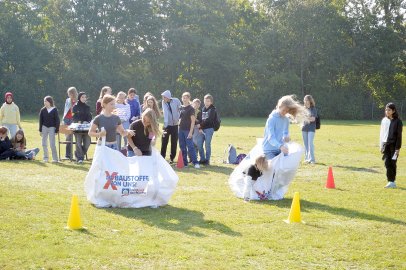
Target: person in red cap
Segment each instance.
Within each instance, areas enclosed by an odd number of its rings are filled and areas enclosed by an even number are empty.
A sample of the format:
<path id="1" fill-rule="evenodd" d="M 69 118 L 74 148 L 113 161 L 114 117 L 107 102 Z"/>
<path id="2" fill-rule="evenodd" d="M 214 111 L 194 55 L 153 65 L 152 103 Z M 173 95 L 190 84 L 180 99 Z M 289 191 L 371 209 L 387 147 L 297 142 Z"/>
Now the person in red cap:
<path id="1" fill-rule="evenodd" d="M 20 112 L 18 107 L 13 101 L 13 95 L 10 91 L 5 94 L 5 103 L 1 106 L 0 111 L 0 125 L 4 126 L 8 129 L 10 134 L 10 138 L 14 137 L 18 129 L 23 129 L 21 128 L 20 117 Z"/>

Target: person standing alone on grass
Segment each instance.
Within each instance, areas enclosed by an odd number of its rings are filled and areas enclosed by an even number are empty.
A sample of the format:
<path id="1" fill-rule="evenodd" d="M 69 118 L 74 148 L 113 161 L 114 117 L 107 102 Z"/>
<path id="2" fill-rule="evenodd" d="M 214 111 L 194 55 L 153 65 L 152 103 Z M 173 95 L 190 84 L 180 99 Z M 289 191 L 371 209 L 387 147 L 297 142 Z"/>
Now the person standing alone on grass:
<path id="1" fill-rule="evenodd" d="M 309 163 L 313 164 L 315 163 L 314 144 L 314 140 L 316 128 L 316 123 L 317 111 L 315 107 L 315 102 L 312 96 L 307 94 L 304 98 L 304 104 L 310 116 L 309 118 L 309 122 L 304 123 L 303 127 L 302 128 L 302 135 L 304 143 L 305 149 L 305 163 Z"/>
<path id="2" fill-rule="evenodd" d="M 186 167 L 188 163 L 188 152 L 192 162 L 195 168 L 200 168 L 197 158 L 195 148 L 193 142 L 193 132 L 194 130 L 196 117 L 195 116 L 195 110 L 192 106 L 190 102 L 191 96 L 189 92 L 185 92 L 182 96 L 183 105 L 181 108 L 180 120 L 179 129 L 179 144 L 182 152 L 183 162 Z"/>
<path id="3" fill-rule="evenodd" d="M 57 109 L 54 105 L 54 99 L 50 96 L 46 96 L 44 99 L 44 106 L 41 110 L 39 116 L 39 131 L 42 138 L 43 154 L 43 162 L 48 162 L 48 136 L 51 149 L 53 162 L 56 163 L 58 162 L 58 158 L 55 143 L 55 136 L 59 131 L 60 120 Z"/>
<path id="4" fill-rule="evenodd" d="M 166 89 L 161 95 L 163 99 L 162 102 L 162 107 L 164 118 L 164 124 L 162 137 L 161 154 L 164 159 L 165 159 L 167 147 L 169 141 L 169 137 L 171 137 L 171 144 L 170 161 L 172 164 L 176 156 L 178 136 L 178 126 L 180 115 L 180 111 L 181 103 L 179 99 L 173 98 L 170 91 Z"/>
<path id="5" fill-rule="evenodd" d="M 395 179 L 396 181 L 397 162 L 402 142 L 402 134 L 403 124 L 399 117 L 398 112 L 394 103 L 388 103 L 385 108 L 385 116 L 382 120 L 381 124 L 380 141 L 381 151 L 383 154 L 382 160 L 383 159 L 385 163 L 387 180 L 388 182 L 385 188 L 396 188 Z"/>
<path id="6" fill-rule="evenodd" d="M 5 103 L 1 106 L 0 111 L 0 125 L 1 125 L 5 126 L 8 130 L 10 134 L 10 138 L 14 137 L 16 133 L 18 128 L 21 129 L 20 116 L 20 112 L 18 107 L 13 101 L 13 95 L 10 91 L 5 94 Z"/>

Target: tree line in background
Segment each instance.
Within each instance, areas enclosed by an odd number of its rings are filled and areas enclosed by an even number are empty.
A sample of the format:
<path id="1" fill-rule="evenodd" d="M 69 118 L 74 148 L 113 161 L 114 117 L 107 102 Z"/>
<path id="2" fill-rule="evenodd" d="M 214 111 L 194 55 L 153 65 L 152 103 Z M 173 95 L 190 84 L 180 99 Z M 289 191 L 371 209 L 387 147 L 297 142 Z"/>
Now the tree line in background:
<path id="1" fill-rule="evenodd" d="M 0 93 L 12 91 L 23 112 L 38 112 L 44 96 L 53 95 L 59 107 L 63 106 L 67 88 L 73 86 L 87 93 L 94 104 L 103 85 L 110 85 L 115 93 L 136 87 L 141 95 L 148 91 L 158 96 L 164 89 L 169 89 L 178 97 L 185 91 L 190 91 L 193 97 L 203 97 L 207 92 L 212 94 L 222 115 L 235 116 L 267 116 L 281 95 L 296 94 L 301 101 L 305 94 L 312 94 L 324 119 L 370 119 L 383 117 L 382 106 L 389 101 L 395 101 L 405 117 L 406 113 L 406 2 L 402 0 L 256 0 L 125 0 L 0 0 Z"/>

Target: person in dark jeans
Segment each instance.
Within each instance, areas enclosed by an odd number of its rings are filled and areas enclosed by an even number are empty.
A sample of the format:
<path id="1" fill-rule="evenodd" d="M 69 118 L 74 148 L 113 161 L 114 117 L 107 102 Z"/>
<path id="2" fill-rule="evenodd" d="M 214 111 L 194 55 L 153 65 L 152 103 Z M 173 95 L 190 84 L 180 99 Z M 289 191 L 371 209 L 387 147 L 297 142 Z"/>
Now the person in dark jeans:
<path id="1" fill-rule="evenodd" d="M 161 94 L 163 99 L 162 102 L 162 107 L 164 118 L 164 124 L 162 137 L 161 154 L 164 159 L 166 155 L 167 146 L 169 141 L 169 137 L 171 137 L 171 144 L 170 161 L 172 164 L 176 156 L 178 137 L 178 127 L 180 116 L 180 111 L 181 103 L 179 99 L 172 97 L 171 93 L 168 89 Z"/>
<path id="2" fill-rule="evenodd" d="M 183 160 L 186 167 L 188 163 L 188 156 L 190 156 L 192 162 L 195 168 L 201 168 L 197 160 L 196 151 L 193 142 L 193 133 L 196 119 L 195 114 L 195 110 L 192 106 L 190 101 L 191 97 L 190 92 L 184 92 L 182 97 L 183 106 L 181 108 L 181 115 L 179 127 L 179 144 L 182 152 Z"/>
<path id="3" fill-rule="evenodd" d="M 382 160 L 383 159 L 385 163 L 387 180 L 388 182 L 385 188 L 396 188 L 395 179 L 396 181 L 397 162 L 402 142 L 402 134 L 403 124 L 398 115 L 397 110 L 394 103 L 388 103 L 385 108 L 385 117 L 382 121 L 381 126 L 381 134 L 380 138 L 381 144 L 381 151 L 383 154 Z"/>

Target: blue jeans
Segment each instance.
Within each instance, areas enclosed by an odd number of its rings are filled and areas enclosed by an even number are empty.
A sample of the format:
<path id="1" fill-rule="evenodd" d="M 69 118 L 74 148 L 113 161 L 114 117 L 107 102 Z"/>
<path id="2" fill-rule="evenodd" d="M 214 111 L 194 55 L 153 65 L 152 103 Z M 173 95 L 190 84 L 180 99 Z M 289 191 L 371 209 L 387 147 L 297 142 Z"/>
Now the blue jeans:
<path id="1" fill-rule="evenodd" d="M 305 161 L 314 162 L 315 162 L 314 147 L 314 140 L 315 132 L 312 132 L 302 131 L 302 135 L 304 143 L 305 149 Z"/>
<path id="2" fill-rule="evenodd" d="M 119 150 L 118 147 L 118 145 L 116 144 L 106 144 L 105 146 L 114 150 Z"/>
<path id="3" fill-rule="evenodd" d="M 135 155 L 134 151 L 128 150 L 127 151 L 127 157 L 134 157 Z M 145 151 L 141 153 L 144 155 L 142 156 L 151 156 L 151 151 Z"/>
<path id="4" fill-rule="evenodd" d="M 264 153 L 267 159 L 270 160 L 277 156 L 281 153 L 281 150 L 270 150 L 269 152 L 265 153 Z"/>
<path id="5" fill-rule="evenodd" d="M 192 138 L 188 139 L 189 130 L 179 130 L 178 134 L 179 138 L 179 145 L 182 152 L 183 162 L 184 160 L 184 165 L 188 165 L 188 152 L 189 152 L 192 164 L 196 164 L 198 163 L 196 153 L 193 142 Z"/>
<path id="6" fill-rule="evenodd" d="M 211 143 L 214 132 L 214 130 L 213 128 L 209 128 L 207 129 L 203 129 L 204 136 L 200 136 L 196 139 L 198 139 L 197 144 L 198 142 L 198 149 L 201 160 L 201 161 L 205 161 L 209 162 L 210 161 L 211 153 Z M 203 143 L 205 143 L 205 150 L 203 147 Z M 206 149 L 206 154 L 205 152 Z"/>
<path id="7" fill-rule="evenodd" d="M 40 150 L 39 148 L 35 148 L 33 149 L 22 151 L 16 152 L 16 156 L 19 157 L 21 157 L 26 158 L 31 160 L 37 155 Z"/>

